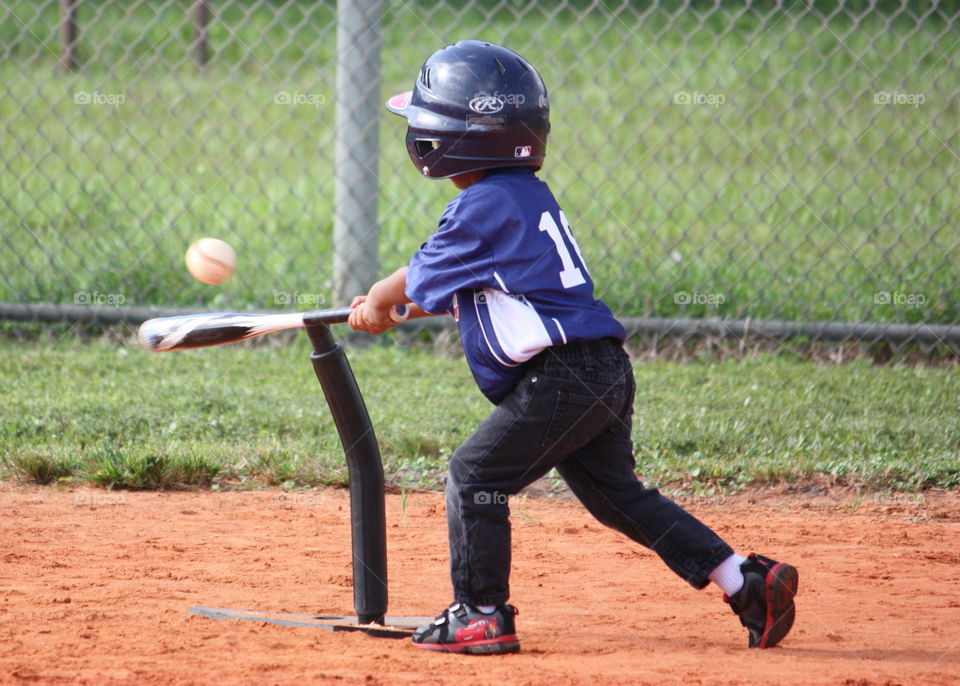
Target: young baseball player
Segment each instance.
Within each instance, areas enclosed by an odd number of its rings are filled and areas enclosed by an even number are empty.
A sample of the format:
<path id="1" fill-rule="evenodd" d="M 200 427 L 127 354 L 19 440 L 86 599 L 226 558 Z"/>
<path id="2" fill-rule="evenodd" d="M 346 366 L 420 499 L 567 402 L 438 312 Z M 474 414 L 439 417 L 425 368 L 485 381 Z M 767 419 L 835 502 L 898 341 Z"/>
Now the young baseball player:
<path id="1" fill-rule="evenodd" d="M 425 61 L 413 90 L 390 98 L 387 109 L 408 119 L 407 148 L 414 165 L 426 178 L 451 180 L 460 191 L 443 212 L 437 229 L 413 256 L 411 262 L 354 299 L 350 326 L 375 335 L 396 324 L 389 316 L 391 306 L 411 302 L 411 316 L 451 313 L 457 321 L 466 357 L 478 387 L 496 407 L 452 457 L 445 491 L 454 602 L 431 623 L 415 631 L 413 644 L 428 649 L 468 653 L 504 653 L 519 650 L 514 607 L 507 604 L 512 542 L 507 498 L 555 468 L 585 507 L 600 521 L 657 553 L 671 570 L 699 590 L 713 581 L 749 633 L 749 647 L 774 647 L 787 635 L 793 623 L 798 576 L 795 567 L 754 554 L 743 558 L 706 525 L 636 477 L 630 436 L 635 386 L 630 362 L 622 346 L 626 332 L 605 304 L 594 298 L 594 286 L 569 222 L 548 187 L 534 174 L 543 165 L 549 124 L 548 94 L 538 72 L 520 56 L 501 46 L 477 41 L 463 41 L 438 51 Z"/>

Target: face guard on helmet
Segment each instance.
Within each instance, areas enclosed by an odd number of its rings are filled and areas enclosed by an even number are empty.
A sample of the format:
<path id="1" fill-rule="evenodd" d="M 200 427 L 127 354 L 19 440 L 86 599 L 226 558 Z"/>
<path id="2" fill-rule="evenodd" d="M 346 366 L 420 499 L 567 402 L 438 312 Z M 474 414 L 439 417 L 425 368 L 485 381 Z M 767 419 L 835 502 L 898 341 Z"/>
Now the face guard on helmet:
<path id="1" fill-rule="evenodd" d="M 406 142 L 409 155 L 416 168 L 426 177 L 440 179 L 483 169 L 513 166 L 541 167 L 545 156 L 547 134 L 550 128 L 548 95 L 540 75 L 525 59 L 501 46 L 476 40 L 464 40 L 435 52 L 423 65 L 413 90 L 393 96 L 387 103 L 388 110 L 407 119 L 408 127 Z"/>

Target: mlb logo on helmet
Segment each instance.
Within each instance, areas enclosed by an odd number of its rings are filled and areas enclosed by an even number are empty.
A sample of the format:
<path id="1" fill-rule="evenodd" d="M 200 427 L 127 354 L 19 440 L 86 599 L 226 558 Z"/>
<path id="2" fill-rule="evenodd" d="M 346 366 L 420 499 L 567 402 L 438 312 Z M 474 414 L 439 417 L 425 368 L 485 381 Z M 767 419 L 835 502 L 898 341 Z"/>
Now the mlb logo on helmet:
<path id="1" fill-rule="evenodd" d="M 526 145 L 528 146 L 518 146 L 515 148 L 514 155 L 515 158 L 521 158 L 530 157 L 532 153 L 532 146 Z"/>

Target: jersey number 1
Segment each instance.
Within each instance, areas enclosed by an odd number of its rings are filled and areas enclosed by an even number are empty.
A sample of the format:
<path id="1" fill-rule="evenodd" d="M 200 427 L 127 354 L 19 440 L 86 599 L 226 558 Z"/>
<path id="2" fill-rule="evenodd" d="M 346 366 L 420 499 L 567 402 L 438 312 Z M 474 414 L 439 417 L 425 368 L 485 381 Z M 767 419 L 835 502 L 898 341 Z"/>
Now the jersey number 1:
<path id="1" fill-rule="evenodd" d="M 583 284 L 586 280 L 580 268 L 576 266 L 559 228 L 552 215 L 548 212 L 544 212 L 541 216 L 539 224 L 540 231 L 545 231 L 554 243 L 563 268 L 559 273 L 563 287 L 568 289 Z M 563 231 L 573 247 L 581 264 L 586 269 L 579 246 L 571 233 L 568 222 L 562 210 L 559 214 Z"/>

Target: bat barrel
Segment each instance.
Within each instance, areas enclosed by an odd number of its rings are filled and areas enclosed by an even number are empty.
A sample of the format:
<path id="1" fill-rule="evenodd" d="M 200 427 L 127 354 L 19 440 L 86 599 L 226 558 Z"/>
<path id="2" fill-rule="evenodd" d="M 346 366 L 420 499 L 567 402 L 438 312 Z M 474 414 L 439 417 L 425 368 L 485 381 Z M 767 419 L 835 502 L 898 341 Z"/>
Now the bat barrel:
<path id="1" fill-rule="evenodd" d="M 156 352 L 193 349 L 231 343 L 267 333 L 298 327 L 327 325 L 346 322 L 354 310 L 350 307 L 341 307 L 300 313 L 281 314 L 263 313 L 215 313 L 177 316 L 151 319 L 141 325 L 138 332 L 139 341 L 144 348 Z M 409 314 L 409 308 L 402 304 L 391 311 L 391 319 L 398 323 L 406 319 Z"/>
<path id="2" fill-rule="evenodd" d="M 152 319 L 142 323 L 137 335 L 142 346 L 154 352 L 159 352 L 207 347 L 235 342 L 274 331 L 304 326 L 302 314 L 218 313 L 187 315 Z"/>

